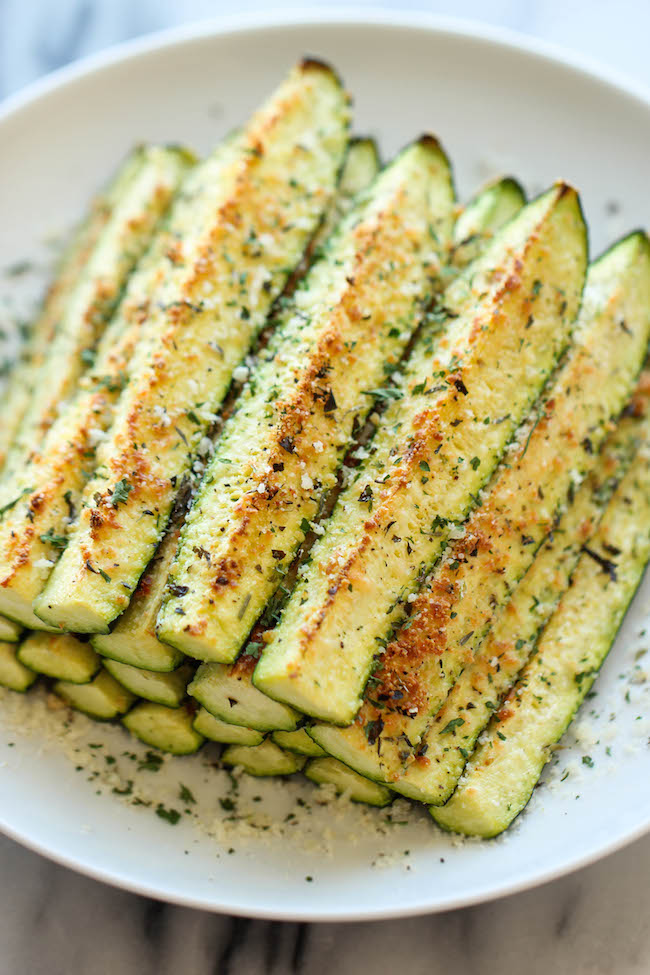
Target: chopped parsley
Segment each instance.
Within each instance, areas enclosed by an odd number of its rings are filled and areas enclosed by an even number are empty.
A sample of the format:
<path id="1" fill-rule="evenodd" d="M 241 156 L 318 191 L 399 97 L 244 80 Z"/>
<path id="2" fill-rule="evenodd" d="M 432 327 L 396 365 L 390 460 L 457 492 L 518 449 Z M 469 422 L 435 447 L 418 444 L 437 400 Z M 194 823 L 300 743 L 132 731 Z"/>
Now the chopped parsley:
<path id="1" fill-rule="evenodd" d="M 133 486 L 123 477 L 121 480 L 117 482 L 112 492 L 112 504 L 114 508 L 117 508 L 120 503 L 126 503 L 128 499 L 129 493 L 133 490 Z"/>

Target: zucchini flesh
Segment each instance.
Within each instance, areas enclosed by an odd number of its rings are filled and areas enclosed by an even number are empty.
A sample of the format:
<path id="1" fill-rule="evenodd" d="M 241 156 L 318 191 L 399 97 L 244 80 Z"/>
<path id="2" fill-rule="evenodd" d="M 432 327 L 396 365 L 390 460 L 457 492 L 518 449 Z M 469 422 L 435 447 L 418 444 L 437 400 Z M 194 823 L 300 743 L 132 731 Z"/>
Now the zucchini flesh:
<path id="1" fill-rule="evenodd" d="M 181 525 L 185 516 L 185 505 L 178 503 L 181 499 L 177 499 L 178 510 L 172 517 L 165 535 L 139 583 L 129 605 L 113 626 L 110 633 L 96 635 L 92 641 L 98 652 L 121 662 L 149 670 L 162 671 L 172 670 L 181 662 L 183 655 L 179 650 L 158 640 L 155 627 L 170 566 L 177 549 Z M 353 196 L 367 185 L 376 173 L 377 163 L 376 148 L 371 139 L 353 140 L 348 151 L 336 196 L 311 247 L 312 252 L 336 219 L 350 208 Z M 309 262 L 305 258 L 303 274 Z M 240 742 L 252 744 L 257 742 Z"/>
<path id="2" fill-rule="evenodd" d="M 71 707 L 96 720 L 112 720 L 126 713 L 136 700 L 135 696 L 128 691 L 106 671 L 102 669 L 89 683 L 77 684 L 68 681 L 58 680 L 53 687 L 53 692 Z"/>
<path id="3" fill-rule="evenodd" d="M 250 680 L 256 659 L 245 652 L 233 665 L 206 663 L 201 665 L 188 689 L 189 693 L 212 714 L 224 721 L 261 731 L 278 730 L 295 731 L 301 716 L 287 705 L 269 698 L 256 688 Z"/>
<path id="4" fill-rule="evenodd" d="M 274 731 L 271 736 L 272 740 L 279 746 L 284 749 L 291 751 L 310 757 L 322 757 L 326 756 L 326 752 L 313 740 L 303 727 L 294 731 Z"/>
<path id="5" fill-rule="evenodd" d="M 14 643 L 0 642 L 0 685 L 14 691 L 25 692 L 31 687 L 38 678 L 38 674 L 22 664 L 17 656 L 17 647 Z"/>
<path id="6" fill-rule="evenodd" d="M 513 690 L 489 724 L 467 766 L 456 790 L 446 806 L 430 808 L 434 820 L 447 830 L 490 838 L 506 829 L 527 804 L 546 762 L 593 684 L 642 577 L 650 552 L 650 455 L 645 446 L 614 494 L 597 532 L 580 559 L 569 588 L 540 637 L 533 654 Z"/>
<path id="7" fill-rule="evenodd" d="M 186 755 L 195 753 L 204 744 L 204 738 L 194 727 L 194 710 L 186 706 L 175 708 L 169 708 L 157 703 L 145 701 L 136 704 L 121 721 L 130 733 L 145 743 L 162 751 L 176 755 Z"/>
<path id="8" fill-rule="evenodd" d="M 594 532 L 618 483 L 630 465 L 641 441 L 649 439 L 648 414 L 624 418 L 604 445 L 595 468 L 580 487 L 573 501 L 545 543 L 472 662 L 463 672 L 425 733 L 412 761 L 391 784 L 392 788 L 410 798 L 436 805 L 444 804 L 453 792 L 479 736 L 511 687 L 534 647 L 537 636 L 550 617 L 567 588 L 583 547 Z"/>
<path id="9" fill-rule="evenodd" d="M 301 770 L 306 762 L 305 758 L 289 751 L 284 750 L 267 738 L 261 744 L 254 746 L 230 745 L 222 752 L 221 759 L 223 764 L 233 767 L 242 767 L 246 773 L 259 777 L 282 776 L 291 775 Z"/>
<path id="10" fill-rule="evenodd" d="M 434 355 L 427 334 L 416 344 L 408 364 L 406 395 L 388 408 L 383 426 L 373 443 L 373 452 L 339 500 L 323 538 L 315 545 L 310 562 L 255 670 L 254 683 L 267 694 L 324 721 L 345 725 L 353 721 L 378 646 L 419 577 L 439 555 L 454 522 L 462 522 L 493 471 L 519 422 L 526 416 L 568 342 L 583 286 L 586 260 L 585 228 L 576 192 L 559 184 L 529 205 L 495 237 L 485 253 L 443 295 L 446 314 L 454 316 Z M 533 314 L 536 328 L 526 328 Z"/>
<path id="11" fill-rule="evenodd" d="M 173 671 L 181 662 L 184 656 L 179 650 L 159 641 L 155 629 L 158 614 L 170 567 L 177 549 L 180 528 L 179 524 L 171 524 L 155 555 L 141 578 L 129 606 L 116 622 L 110 633 L 94 635 L 91 641 L 96 650 L 104 656 L 128 665 L 144 668 L 151 671 L 164 672 Z"/>
<path id="12" fill-rule="evenodd" d="M 264 737 L 261 733 L 252 729 L 234 725 L 220 720 L 204 708 L 200 708 L 193 722 L 194 729 L 205 738 L 221 743 L 253 746 L 261 743 Z"/>
<path id="13" fill-rule="evenodd" d="M 92 202 L 87 215 L 75 231 L 56 268 L 54 280 L 46 292 L 41 309 L 30 329 L 29 337 L 18 361 L 14 367 L 2 397 L 2 411 L 3 421 L 0 431 L 0 471 L 3 466 L 9 449 L 27 409 L 34 386 L 35 376 L 43 362 L 57 325 L 64 312 L 66 302 L 76 286 L 94 248 L 117 203 L 142 162 L 142 151 L 139 147 L 125 160 L 104 192 L 100 193 Z"/>
<path id="14" fill-rule="evenodd" d="M 496 618 L 528 568 L 575 487 L 592 467 L 603 437 L 628 400 L 643 363 L 650 335 L 650 244 L 644 234 L 636 233 L 623 240 L 590 267 L 573 344 L 534 417 L 528 421 L 459 537 L 451 544 L 413 603 L 411 616 L 394 634 L 378 664 L 355 724 L 347 730 L 313 729 L 314 736 L 329 752 L 364 773 L 390 784 L 400 779 L 403 769 L 413 761 L 414 750 L 464 668 L 471 663 Z M 349 752 L 358 753 L 358 765 Z"/>
<path id="15" fill-rule="evenodd" d="M 119 400 L 108 440 L 102 445 L 100 465 L 85 489 L 78 524 L 42 595 L 35 600 L 36 613 L 48 624 L 81 632 L 107 632 L 109 623 L 126 608 L 140 576 L 153 555 L 171 513 L 175 496 L 226 391 L 234 370 L 247 351 L 314 231 L 333 193 L 346 144 L 348 113 L 346 97 L 331 69 L 308 60 L 295 69 L 235 141 L 231 161 L 218 185 L 206 191 L 206 217 L 189 240 L 179 243 L 182 260 L 167 277 L 145 326 L 149 340 L 138 345 L 128 384 Z"/>
<path id="16" fill-rule="evenodd" d="M 187 695 L 187 686 L 193 674 L 194 668 L 191 664 L 182 665 L 176 670 L 170 673 L 158 673 L 135 667 L 112 660 L 106 659 L 104 663 L 105 668 L 125 687 L 137 696 L 149 701 L 173 708 L 179 707 Z"/>
<path id="17" fill-rule="evenodd" d="M 463 269 L 480 255 L 496 229 L 501 228 L 521 210 L 526 201 L 524 191 L 518 182 L 512 178 L 508 177 L 495 182 L 481 190 L 467 205 L 455 222 L 453 232 L 451 263 L 459 270 Z"/>
<path id="18" fill-rule="evenodd" d="M 305 776 L 316 784 L 329 784 L 334 786 L 337 792 L 347 795 L 353 801 L 377 807 L 383 807 L 387 805 L 393 800 L 394 795 L 389 788 L 365 778 L 332 757 L 319 757 L 309 761 L 304 769 Z"/>
<path id="19" fill-rule="evenodd" d="M 246 387 L 237 411 L 227 422 L 185 523 L 158 623 L 158 637 L 197 659 L 233 662 L 252 627 L 277 588 L 318 512 L 323 494 L 334 486 L 338 467 L 359 421 L 372 409 L 373 396 L 368 394 L 383 383 L 386 368 L 395 369 L 428 297 L 451 232 L 453 189 L 447 160 L 434 140 L 426 137 L 404 151 L 370 186 L 330 238 L 322 258 L 316 261 L 281 317 L 272 341 Z"/>
<path id="20" fill-rule="evenodd" d="M 15 643 L 19 641 L 22 631 L 22 627 L 16 622 L 5 617 L 0 616 L 0 641 L 4 642 Z"/>
<path id="21" fill-rule="evenodd" d="M 151 247 L 129 279 L 123 298 L 99 342 L 94 364 L 82 378 L 76 392 L 27 463 L 12 474 L 7 473 L 3 483 L 3 493 L 18 501 L 6 512 L 0 526 L 0 611 L 34 629 L 47 629 L 32 610 L 32 601 L 40 592 L 66 541 L 67 526 L 77 510 L 81 492 L 97 460 L 97 449 L 111 421 L 114 406 L 123 387 L 136 343 L 141 333 L 144 309 L 172 265 L 168 256 L 176 234 L 192 226 L 196 215 L 195 209 L 182 194 L 163 229 L 155 235 Z M 180 149 L 157 150 L 149 168 L 156 173 L 155 188 L 160 198 L 169 200 L 189 166 L 188 154 Z M 210 167 L 207 162 L 201 169 L 202 174 Z"/>
<path id="22" fill-rule="evenodd" d="M 20 662 L 35 671 L 49 677 L 76 684 L 87 684 L 100 671 L 101 661 L 89 643 L 80 640 L 70 634 L 52 634 L 35 632 L 28 635 L 19 647 L 17 655 Z"/>
<path id="23" fill-rule="evenodd" d="M 166 210 L 177 184 L 177 164 L 172 167 L 173 173 L 170 179 L 169 162 L 171 155 L 178 156 L 178 150 L 155 147 L 142 149 L 142 162 L 120 198 L 89 257 L 77 284 L 70 294 L 41 365 L 34 378 L 33 394 L 7 454 L 5 473 L 18 470 L 32 451 L 38 450 L 42 439 L 56 417 L 58 408 L 70 396 L 93 354 L 94 347 L 115 308 L 128 277 L 148 245 L 159 221 Z M 13 499 L 7 497 L 3 483 L 2 495 L 6 502 Z"/>

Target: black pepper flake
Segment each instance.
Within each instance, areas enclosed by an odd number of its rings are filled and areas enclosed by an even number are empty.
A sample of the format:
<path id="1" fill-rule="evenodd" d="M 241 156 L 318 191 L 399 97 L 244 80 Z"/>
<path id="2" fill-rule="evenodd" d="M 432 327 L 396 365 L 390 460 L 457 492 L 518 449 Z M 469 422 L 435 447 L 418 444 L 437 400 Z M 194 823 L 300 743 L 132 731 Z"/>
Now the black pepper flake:
<path id="1" fill-rule="evenodd" d="M 172 596 L 179 597 L 185 596 L 189 591 L 189 587 L 187 586 L 180 585 L 173 583 L 168 583 L 168 590 Z"/>
<path id="2" fill-rule="evenodd" d="M 295 454 L 295 444 L 293 438 L 288 436 L 286 436 L 280 439 L 280 445 L 287 453 L 291 454 Z"/>
<path id="3" fill-rule="evenodd" d="M 583 551 L 598 564 L 601 568 L 609 577 L 612 581 L 617 582 L 617 566 L 613 561 L 602 556 L 598 553 L 584 545 Z"/>
<path id="4" fill-rule="evenodd" d="M 283 560 L 286 556 L 286 552 L 282 550 L 272 549 L 271 552 L 273 558 L 277 560 Z"/>
<path id="5" fill-rule="evenodd" d="M 464 395 L 468 395 L 468 390 L 461 378 L 457 378 L 453 380 L 453 384 L 458 391 L 459 392 Z"/>
<path id="6" fill-rule="evenodd" d="M 324 405 L 324 411 L 326 414 L 335 411 L 337 408 L 337 404 L 335 398 L 331 389 L 330 389 L 325 400 Z"/>
<path id="7" fill-rule="evenodd" d="M 375 720 L 368 722 L 364 729 L 367 740 L 371 746 L 375 744 L 380 736 L 384 726 L 383 719 L 380 717 Z"/>

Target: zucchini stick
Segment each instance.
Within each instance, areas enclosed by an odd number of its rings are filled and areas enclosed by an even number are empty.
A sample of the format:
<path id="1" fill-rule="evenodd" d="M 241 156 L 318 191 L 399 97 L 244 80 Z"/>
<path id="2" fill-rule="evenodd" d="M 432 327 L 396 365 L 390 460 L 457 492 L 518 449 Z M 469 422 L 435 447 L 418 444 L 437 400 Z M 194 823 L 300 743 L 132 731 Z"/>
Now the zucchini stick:
<path id="1" fill-rule="evenodd" d="M 0 642 L 0 686 L 22 693 L 26 692 L 37 680 L 38 674 L 21 663 L 17 656 L 17 647 L 14 643 Z"/>
<path id="2" fill-rule="evenodd" d="M 176 755 L 194 754 L 202 745 L 205 739 L 194 726 L 194 709 L 186 705 L 174 708 L 166 707 L 162 704 L 142 701 L 135 705 L 123 719 L 124 726 L 138 739 L 160 750 Z"/>
<path id="3" fill-rule="evenodd" d="M 165 227 L 155 236 L 150 249 L 129 279 L 123 298 L 98 344 L 94 364 L 82 378 L 76 392 L 48 432 L 43 443 L 21 470 L 4 478 L 3 489 L 17 500 L 6 512 L 0 526 L 0 608 L 12 618 L 35 629 L 46 628 L 33 612 L 31 602 L 41 591 L 48 574 L 66 543 L 68 526 L 76 514 L 82 489 L 96 462 L 97 448 L 111 422 L 114 406 L 124 385 L 136 344 L 141 335 L 144 311 L 171 266 L 169 254 L 178 232 L 187 228 L 196 217 L 192 190 L 198 185 L 196 175 L 175 205 Z M 156 153 L 158 192 L 170 198 L 188 169 L 190 158 L 186 150 L 164 149 Z M 208 161 L 196 174 L 214 177 L 215 165 Z"/>
<path id="4" fill-rule="evenodd" d="M 422 575 L 439 556 L 454 524 L 463 522 L 493 472 L 516 428 L 528 413 L 568 343 L 580 301 L 586 265 L 585 227 L 576 192 L 559 184 L 527 206 L 494 239 L 484 254 L 443 295 L 444 313 L 452 322 L 435 352 L 431 352 L 428 334 L 415 347 L 408 362 L 403 398 L 390 405 L 368 458 L 338 501 L 323 538 L 314 546 L 309 563 L 257 665 L 253 680 L 261 691 L 306 713 L 340 725 L 353 721 L 378 648 Z"/>
<path id="5" fill-rule="evenodd" d="M 128 156 L 104 191 L 92 201 L 88 213 L 73 234 L 56 267 L 54 280 L 47 290 L 40 311 L 32 325 L 28 338 L 19 358 L 13 369 L 1 401 L 3 422 L 0 428 L 0 471 L 26 411 L 34 388 L 35 378 L 47 353 L 58 323 L 64 313 L 66 303 L 76 287 L 102 232 L 130 182 L 143 161 L 142 149 L 138 148 Z"/>
<path id="6" fill-rule="evenodd" d="M 145 327 L 149 340 L 138 345 L 129 382 L 120 399 L 109 436 L 102 446 L 101 462 L 84 493 L 80 517 L 70 541 L 34 608 L 46 624 L 83 632 L 104 632 L 126 606 L 167 525 L 174 499 L 240 363 L 316 229 L 334 191 L 346 144 L 348 119 L 347 98 L 332 70 L 317 62 L 302 62 L 253 118 L 236 142 L 232 162 L 213 191 L 206 217 L 189 239 L 179 243 L 178 262 L 159 291 Z"/>
<path id="7" fill-rule="evenodd" d="M 154 671 L 169 671 L 178 666 L 183 656 L 180 651 L 158 640 L 155 627 L 170 566 L 176 552 L 180 530 L 186 511 L 186 499 L 179 498 L 165 535 L 139 583 L 128 607 L 115 623 L 108 634 L 98 634 L 93 637 L 93 645 L 99 653 L 124 663 Z M 332 227 L 350 208 L 354 197 L 372 181 L 377 171 L 378 163 L 376 147 L 371 139 L 353 139 L 348 150 L 335 197 L 310 248 L 312 255 L 324 241 Z M 307 271 L 309 260 L 305 259 L 301 272 Z"/>
<path id="8" fill-rule="evenodd" d="M 200 667 L 190 690 L 205 707 L 223 720 L 267 730 L 295 728 L 300 718 L 298 712 L 279 702 L 273 701 L 252 685 L 252 675 L 263 644 L 262 639 L 268 639 L 282 609 L 273 601 L 268 604 L 262 619 L 251 634 L 245 650 L 233 665 L 205 664 Z M 485 247 L 502 225 L 500 221 L 507 220 L 513 216 L 514 201 L 509 179 L 488 189 L 489 205 L 483 204 L 480 193 L 467 207 L 472 214 L 471 224 L 475 247 Z M 323 521 L 331 511 L 336 499 L 336 489 L 325 505 L 319 523 Z M 298 566 L 294 565 L 285 582 L 286 587 L 291 589 Z M 363 430 L 355 447 L 365 444 L 365 434 L 369 431 Z M 308 545 L 297 559 L 302 561 L 310 555 Z M 505 199 L 499 204 L 498 197 L 502 190 Z M 446 272 L 457 273 L 451 265 Z M 356 448 L 349 459 L 354 459 Z M 454 230 L 454 237 L 460 239 Z"/>
<path id="9" fill-rule="evenodd" d="M 60 680 L 54 684 L 53 691 L 59 697 L 70 707 L 83 713 L 96 720 L 105 721 L 112 720 L 124 714 L 134 705 L 136 698 L 106 671 L 102 669 L 90 682 L 81 684 Z"/>
<path id="10" fill-rule="evenodd" d="M 75 287 L 71 290 L 40 366 L 34 375 L 33 394 L 7 453 L 5 473 L 18 472 L 32 453 L 38 450 L 59 409 L 73 391 L 80 377 L 93 360 L 96 343 L 110 319 L 129 275 L 148 246 L 155 229 L 168 206 L 177 184 L 177 165 L 170 167 L 170 157 L 179 155 L 165 148 L 147 147 L 141 150 L 141 163 L 127 185 L 89 256 Z M 7 493 L 3 478 L 2 495 L 4 505 L 14 499 Z"/>
<path id="11" fill-rule="evenodd" d="M 356 429 L 379 395 L 386 373 L 394 370 L 429 297 L 448 247 L 451 232 L 453 193 L 448 162 L 434 139 L 426 136 L 402 152 L 379 176 L 343 220 L 284 311 L 270 343 L 241 395 L 238 408 L 226 423 L 184 525 L 158 623 L 158 638 L 196 658 L 232 663 L 268 600 L 272 597 L 319 510 L 323 497 L 336 483 L 336 471 Z"/>
<path id="12" fill-rule="evenodd" d="M 527 804 L 544 767 L 593 684 L 613 642 L 650 557 L 650 453 L 645 445 L 611 500 L 598 531 L 580 558 L 569 588 L 540 637 L 531 658 L 499 711 L 492 718 L 465 770 L 457 788 L 446 806 L 430 808 L 434 820 L 447 830 L 484 837 L 496 836 L 508 827 Z"/>
<path id="13" fill-rule="evenodd" d="M 540 631 L 549 619 L 567 588 L 584 545 L 589 545 L 614 491 L 631 464 L 640 445 L 650 439 L 648 406 L 649 378 L 646 373 L 643 383 L 646 392 L 639 391 L 635 399 L 641 412 L 624 417 L 604 444 L 595 467 L 576 493 L 575 498 L 549 536 L 500 617 L 470 664 L 466 667 L 428 728 L 416 750 L 414 759 L 391 784 L 392 788 L 411 798 L 437 805 L 444 804 L 453 792 L 479 737 L 529 657 Z"/>
<path id="14" fill-rule="evenodd" d="M 389 784 L 399 779 L 402 769 L 411 762 L 424 732 L 463 670 L 470 663 L 571 496 L 595 462 L 595 454 L 632 393 L 643 363 L 650 336 L 650 244 L 643 233 L 635 233 L 619 243 L 591 266 L 571 349 L 531 418 L 527 421 L 475 510 L 453 540 L 413 601 L 411 615 L 399 624 L 379 659 L 355 724 L 345 731 L 320 727 L 313 730 L 314 737 L 329 752 L 361 772 Z"/>

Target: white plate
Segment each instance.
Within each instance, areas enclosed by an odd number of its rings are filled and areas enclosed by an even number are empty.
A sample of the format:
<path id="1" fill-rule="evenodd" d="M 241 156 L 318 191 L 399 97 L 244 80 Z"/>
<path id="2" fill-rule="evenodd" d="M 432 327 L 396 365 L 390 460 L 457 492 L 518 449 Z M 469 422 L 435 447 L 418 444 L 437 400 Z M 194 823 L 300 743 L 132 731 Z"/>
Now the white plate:
<path id="1" fill-rule="evenodd" d="M 42 237 L 71 223 L 87 197 L 132 143 L 142 139 L 184 141 L 205 151 L 247 115 L 302 53 L 332 60 L 355 96 L 357 130 L 377 135 L 386 156 L 422 130 L 436 131 L 453 158 L 460 198 L 497 171 L 512 170 L 534 191 L 560 175 L 581 188 L 595 254 L 622 230 L 650 223 L 647 169 L 650 156 L 650 100 L 529 43 L 485 29 L 446 24 L 420 16 L 402 19 L 366 12 L 323 14 L 311 22 L 278 17 L 190 28 L 126 46 L 41 82 L 9 101 L 0 119 L 0 183 L 2 223 L 0 267 L 37 250 Z M 145 809 L 131 806 L 77 772 L 56 741 L 41 749 L 41 737 L 10 730 L 7 711 L 15 705 L 0 700 L 0 828 L 23 843 L 69 866 L 123 887 L 197 907 L 265 917 L 317 919 L 375 918 L 451 908 L 518 890 L 574 869 L 639 836 L 650 825 L 650 778 L 643 684 L 628 684 L 650 589 L 642 590 L 582 719 L 583 742 L 561 753 L 559 765 L 546 776 L 557 783 L 567 765 L 572 771 L 560 788 L 542 787 L 513 831 L 499 841 L 456 846 L 422 816 L 379 837 L 375 829 L 384 814 L 326 809 L 314 813 L 310 829 L 285 827 L 283 837 L 255 830 L 249 843 L 222 841 L 197 830 L 186 815 L 174 828 Z M 167 805 L 174 805 L 179 780 L 196 790 L 203 820 L 227 816 L 218 803 L 228 779 L 195 759 L 170 761 L 159 776 L 143 773 L 152 795 L 161 783 Z M 284 788 L 269 782 L 245 787 L 263 799 L 250 805 L 279 819 Z M 115 755 L 126 746 L 113 731 L 93 731 L 93 741 L 112 739 Z M 314 796 L 308 787 L 290 786 L 291 795 Z M 329 829 L 331 856 L 318 848 Z M 596 763 L 593 770 L 580 762 L 587 750 Z"/>

